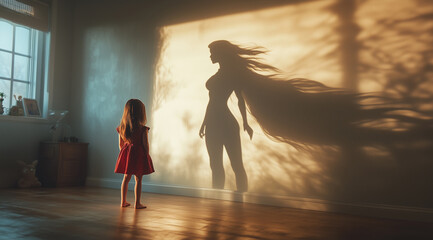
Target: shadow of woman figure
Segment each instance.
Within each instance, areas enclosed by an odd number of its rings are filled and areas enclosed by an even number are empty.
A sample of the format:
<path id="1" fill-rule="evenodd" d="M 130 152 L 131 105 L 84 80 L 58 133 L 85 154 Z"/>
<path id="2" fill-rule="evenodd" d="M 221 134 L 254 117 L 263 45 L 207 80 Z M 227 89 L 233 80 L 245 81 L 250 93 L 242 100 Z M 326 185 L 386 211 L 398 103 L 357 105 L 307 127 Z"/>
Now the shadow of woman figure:
<path id="1" fill-rule="evenodd" d="M 243 124 L 244 130 L 248 132 L 251 139 L 253 135 L 253 131 L 248 124 L 246 112 L 245 102 L 242 95 L 238 77 L 235 69 L 230 66 L 230 57 L 218 48 L 218 44 L 209 45 L 211 54 L 210 56 L 212 63 L 219 63 L 220 67 L 217 73 L 210 78 L 206 83 L 206 87 L 209 91 L 209 101 L 206 110 L 205 116 L 199 133 L 200 137 L 206 135 L 205 139 L 212 172 L 212 184 L 214 188 L 223 189 L 225 182 L 225 173 L 223 165 L 223 148 L 225 148 L 235 174 L 236 180 L 237 191 L 244 192 L 248 191 L 248 182 L 246 173 L 243 164 L 239 125 L 227 105 L 227 101 L 234 91 L 238 99 L 238 104 L 243 120 Z"/>
<path id="2" fill-rule="evenodd" d="M 251 115 L 255 118 L 267 136 L 274 140 L 288 143 L 299 149 L 305 149 L 311 146 L 342 146 L 353 149 L 363 146 L 381 145 L 385 146 L 403 141 L 420 140 L 433 141 L 433 124 L 432 117 L 421 113 L 403 102 L 370 93 L 354 93 L 344 89 L 329 87 L 323 84 L 312 80 L 300 78 L 286 79 L 280 76 L 278 69 L 259 61 L 258 56 L 267 52 L 261 47 L 242 47 L 225 40 L 213 41 L 209 46 L 212 62 L 220 65 L 218 72 L 207 81 L 206 86 L 209 91 L 209 101 L 203 123 L 199 133 L 202 138 L 206 133 L 206 145 L 210 159 L 213 176 L 213 186 L 217 188 L 223 188 L 224 182 L 224 170 L 222 166 L 222 151 L 224 145 L 226 149 L 235 172 L 238 190 L 247 190 L 247 179 L 243 166 L 238 124 L 228 108 L 226 103 L 230 95 L 234 90 L 238 99 L 238 104 L 243 118 L 244 128 L 252 138 L 253 130 L 248 126 L 245 110 L 245 101 Z"/>

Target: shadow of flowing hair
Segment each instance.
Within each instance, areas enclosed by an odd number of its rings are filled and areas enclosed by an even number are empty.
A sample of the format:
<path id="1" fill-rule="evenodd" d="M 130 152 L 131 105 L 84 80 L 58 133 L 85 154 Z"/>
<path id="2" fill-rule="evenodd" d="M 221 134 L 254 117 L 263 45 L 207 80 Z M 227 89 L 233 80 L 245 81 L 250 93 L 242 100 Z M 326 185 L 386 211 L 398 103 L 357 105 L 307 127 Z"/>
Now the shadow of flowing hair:
<path id="1" fill-rule="evenodd" d="M 403 102 L 381 96 L 368 93 L 355 93 L 344 89 L 330 87 L 313 80 L 302 78 L 284 79 L 276 67 L 260 62 L 259 54 L 264 54 L 268 51 L 261 47 L 242 47 L 225 40 L 217 40 L 208 45 L 212 53 L 217 56 L 220 64 L 224 62 L 230 69 L 225 73 L 232 76 L 227 76 L 235 80 L 245 99 L 249 112 L 257 121 L 267 136 L 274 140 L 288 143 L 298 148 L 303 148 L 309 145 L 341 145 L 348 141 L 352 141 L 362 144 L 376 142 L 385 142 L 398 137 L 414 136 L 414 131 L 423 131 L 427 128 L 430 133 L 432 132 L 432 118 L 425 116 L 411 108 Z"/>
<path id="2" fill-rule="evenodd" d="M 119 133 L 122 138 L 125 142 L 131 142 L 134 131 L 139 128 L 143 126 L 147 123 L 146 113 L 144 104 L 138 99 L 129 99 L 125 105 L 124 110 L 119 127 Z"/>

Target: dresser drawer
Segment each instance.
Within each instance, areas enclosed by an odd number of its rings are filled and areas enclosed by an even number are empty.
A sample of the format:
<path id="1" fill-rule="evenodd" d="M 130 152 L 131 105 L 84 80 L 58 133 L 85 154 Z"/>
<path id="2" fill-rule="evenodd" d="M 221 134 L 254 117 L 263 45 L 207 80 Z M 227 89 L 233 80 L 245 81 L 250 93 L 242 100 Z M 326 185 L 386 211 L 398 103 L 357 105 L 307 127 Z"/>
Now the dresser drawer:
<path id="1" fill-rule="evenodd" d="M 77 186 L 84 185 L 87 171 L 87 164 L 88 144 L 86 143 L 43 142 L 40 144 L 39 155 L 40 157 L 37 171 L 37 175 L 44 187 Z"/>

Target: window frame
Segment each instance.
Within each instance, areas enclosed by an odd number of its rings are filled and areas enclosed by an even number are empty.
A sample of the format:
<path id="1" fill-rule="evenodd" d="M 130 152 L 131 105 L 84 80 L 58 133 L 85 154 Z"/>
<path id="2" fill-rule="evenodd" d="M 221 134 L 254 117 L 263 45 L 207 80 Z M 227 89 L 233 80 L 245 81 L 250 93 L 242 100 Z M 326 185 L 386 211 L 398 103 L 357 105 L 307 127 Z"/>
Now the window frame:
<path id="1" fill-rule="evenodd" d="M 10 77 L 6 77 L 0 76 L 0 81 L 9 81 L 10 85 L 9 92 L 5 92 L 9 101 L 9 106 L 2 106 L 9 109 L 14 105 L 13 97 L 14 93 L 14 83 L 22 83 L 27 84 L 27 95 L 21 97 L 36 99 L 42 112 L 44 112 L 44 87 L 46 79 L 47 70 L 46 66 L 48 63 L 47 59 L 48 55 L 47 56 L 48 33 L 23 25 L 13 22 L 0 17 L 0 21 L 5 22 L 12 25 L 13 28 L 12 33 L 12 51 L 0 48 L 0 52 L 5 52 L 11 54 L 11 72 Z M 29 50 L 28 55 L 17 52 L 15 44 L 16 40 L 16 28 L 19 27 L 24 28 L 29 30 Z M 20 56 L 29 58 L 28 66 L 27 79 L 25 80 L 15 79 L 15 57 Z"/>

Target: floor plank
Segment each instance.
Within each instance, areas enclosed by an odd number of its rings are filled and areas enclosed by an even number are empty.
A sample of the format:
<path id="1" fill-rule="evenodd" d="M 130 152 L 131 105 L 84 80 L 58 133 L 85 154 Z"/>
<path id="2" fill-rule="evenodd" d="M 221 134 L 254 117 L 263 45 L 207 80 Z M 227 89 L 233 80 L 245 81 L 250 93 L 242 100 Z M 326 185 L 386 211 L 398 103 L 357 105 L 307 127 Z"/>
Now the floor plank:
<path id="1" fill-rule="evenodd" d="M 143 202 L 149 207 L 146 209 L 120 208 L 120 191 L 113 189 L 82 187 L 70 188 L 8 189 L 0 190 L 0 239 L 163 239 L 382 239 L 433 239 L 433 224 L 429 223 L 390 220 L 311 211 L 226 201 L 147 193 L 143 193 Z M 133 203 L 133 192 L 129 192 L 128 200 Z"/>

